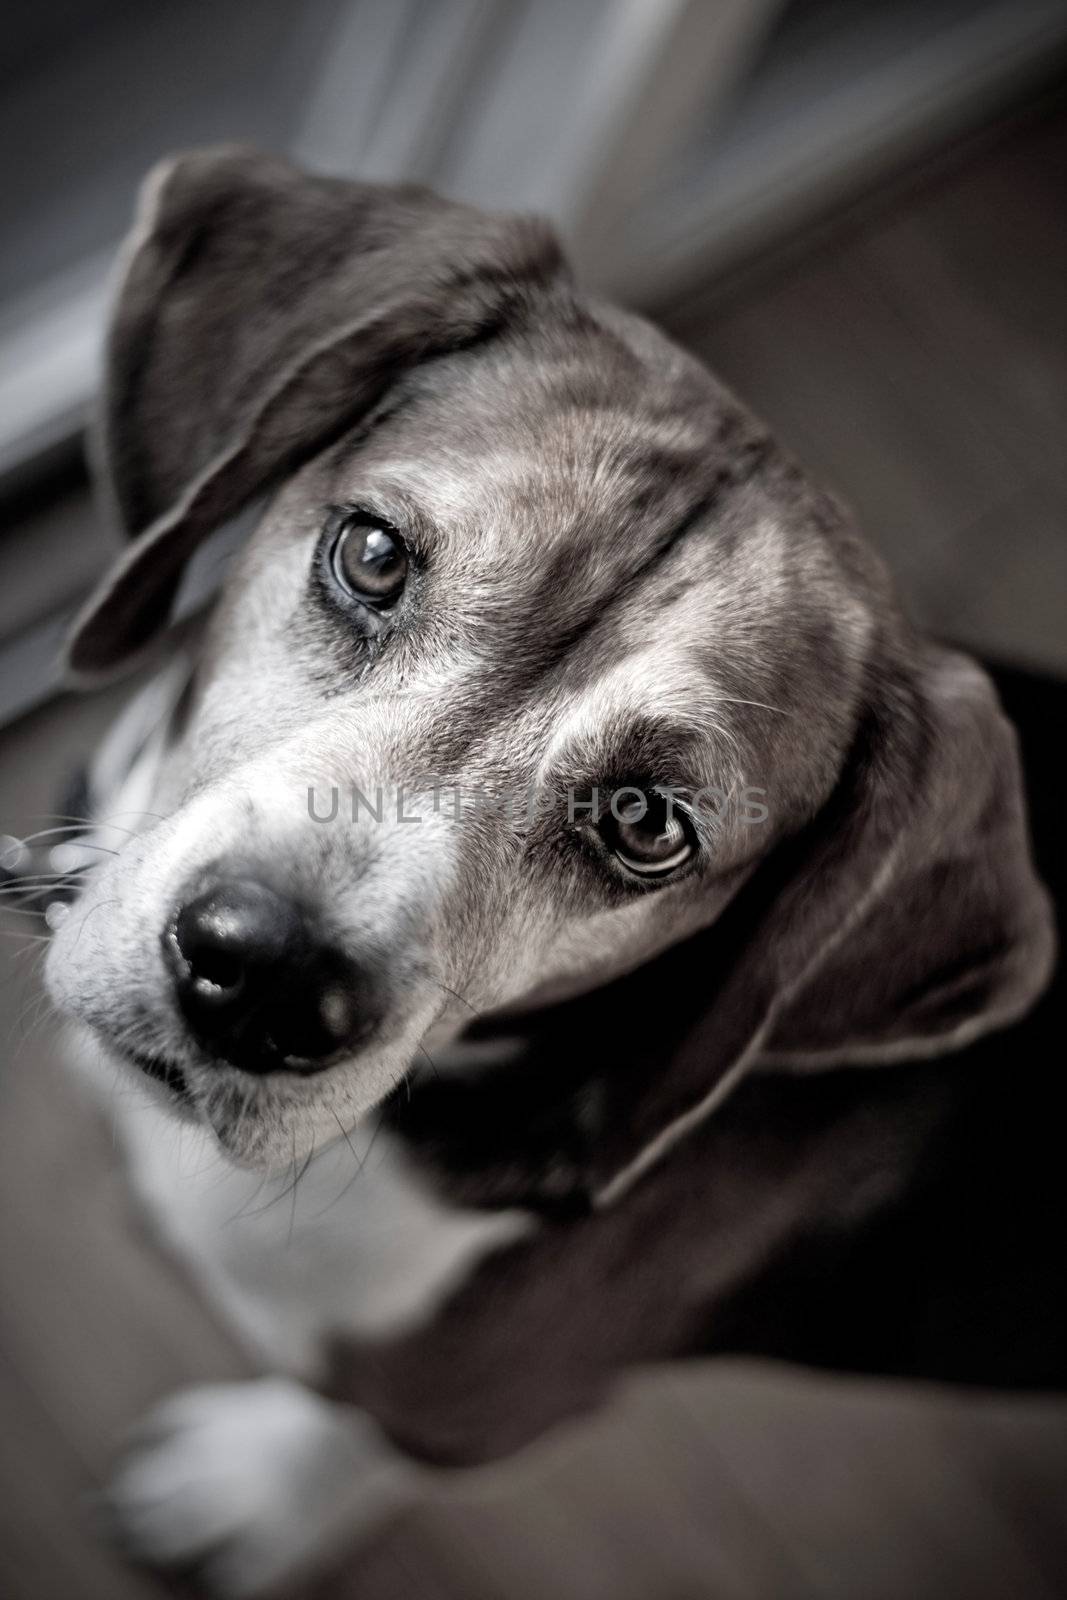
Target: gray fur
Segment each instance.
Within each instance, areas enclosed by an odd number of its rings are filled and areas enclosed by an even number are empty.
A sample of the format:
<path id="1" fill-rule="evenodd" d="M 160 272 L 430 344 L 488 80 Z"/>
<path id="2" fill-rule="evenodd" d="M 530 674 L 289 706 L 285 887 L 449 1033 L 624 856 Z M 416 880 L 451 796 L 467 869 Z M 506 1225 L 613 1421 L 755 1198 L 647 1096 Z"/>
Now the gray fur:
<path id="1" fill-rule="evenodd" d="M 194 1108 L 238 1160 L 276 1166 L 355 1122 L 402 1078 L 425 1039 L 454 1036 L 472 1015 L 588 992 L 721 925 L 702 979 L 672 1002 L 655 1071 L 617 1074 L 602 1094 L 586 1179 L 595 1195 L 613 1200 L 753 1063 L 896 1059 L 941 1051 L 1021 1013 L 1046 981 L 1053 946 L 1048 901 L 1031 868 L 1015 744 L 986 676 L 971 662 L 917 637 L 900 614 L 885 571 L 846 518 L 715 379 L 642 321 L 583 298 L 540 223 L 484 216 L 421 192 L 309 178 L 280 161 L 233 149 L 181 157 L 151 181 L 116 303 L 101 451 L 119 521 L 133 542 L 79 622 L 69 652 L 75 671 L 92 676 L 133 656 L 160 626 L 184 560 L 210 529 L 270 486 L 277 491 L 209 623 L 184 723 L 157 773 L 150 822 L 94 880 L 50 952 L 50 981 L 60 1003 L 108 1040 L 165 1056 L 185 1072 Z M 389 1021 L 373 1047 L 309 1080 L 276 1075 L 257 1084 L 195 1052 L 170 1001 L 159 941 L 179 895 L 221 859 L 267 875 L 317 908 L 351 953 L 390 986 Z M 556 812 L 524 834 L 496 814 L 457 827 L 427 813 L 420 825 L 309 821 L 307 787 L 400 785 L 430 771 L 468 790 L 611 783 L 636 772 L 680 786 L 757 784 L 767 792 L 768 823 L 746 828 L 734 806 L 708 834 L 700 869 L 653 892 L 627 892 Z M 381 511 L 406 535 L 419 566 L 387 637 L 371 646 L 322 601 L 310 577 L 325 506 L 355 501 Z"/>

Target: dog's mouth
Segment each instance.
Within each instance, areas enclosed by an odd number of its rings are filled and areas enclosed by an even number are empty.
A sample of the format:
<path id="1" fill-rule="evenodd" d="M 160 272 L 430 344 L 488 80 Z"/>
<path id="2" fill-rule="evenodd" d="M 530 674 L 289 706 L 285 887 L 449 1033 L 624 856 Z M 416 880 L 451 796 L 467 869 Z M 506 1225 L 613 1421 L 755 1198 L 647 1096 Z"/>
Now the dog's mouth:
<path id="1" fill-rule="evenodd" d="M 147 1076 L 164 1086 L 174 1097 L 176 1101 L 186 1106 L 192 1106 L 192 1097 L 183 1071 L 178 1066 L 157 1054 L 125 1048 L 121 1051 L 122 1056 Z"/>

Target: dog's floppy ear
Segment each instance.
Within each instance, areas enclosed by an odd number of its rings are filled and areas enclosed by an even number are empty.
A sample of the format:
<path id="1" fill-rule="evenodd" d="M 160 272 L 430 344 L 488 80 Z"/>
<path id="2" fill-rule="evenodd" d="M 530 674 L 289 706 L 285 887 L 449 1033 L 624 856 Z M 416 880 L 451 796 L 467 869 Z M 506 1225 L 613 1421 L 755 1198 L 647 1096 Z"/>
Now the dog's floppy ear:
<path id="1" fill-rule="evenodd" d="M 1031 862 L 1015 736 L 984 673 L 966 657 L 912 640 L 893 666 L 882 665 L 833 796 L 806 828 L 774 849 L 712 928 L 662 957 L 628 982 L 627 1012 L 642 1001 L 650 1034 L 643 1047 L 626 1050 L 601 1080 L 597 1132 L 587 1186 L 603 1202 L 610 1202 L 724 1097 L 745 1067 L 759 1063 L 809 1070 L 834 1063 L 886 1062 L 942 1053 L 1021 1015 L 1045 985 L 1054 959 L 1051 905 Z"/>
<path id="2" fill-rule="evenodd" d="M 105 396 L 96 454 L 120 527 L 135 541 L 78 619 L 68 649 L 69 665 L 82 675 L 100 673 L 136 651 L 165 622 L 182 567 L 198 542 L 252 499 L 355 422 L 382 394 L 396 370 L 487 337 L 562 269 L 555 238 L 538 220 L 489 216 L 423 190 L 310 177 L 281 160 L 235 146 L 183 155 L 154 170 L 144 185 L 138 219 L 127 243 L 106 350 Z"/>

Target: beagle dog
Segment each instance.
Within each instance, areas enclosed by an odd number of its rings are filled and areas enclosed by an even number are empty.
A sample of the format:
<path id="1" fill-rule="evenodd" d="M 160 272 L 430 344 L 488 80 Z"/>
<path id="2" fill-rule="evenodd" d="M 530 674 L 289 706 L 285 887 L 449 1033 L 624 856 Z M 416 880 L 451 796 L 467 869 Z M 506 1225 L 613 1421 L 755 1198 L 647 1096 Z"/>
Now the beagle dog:
<path id="1" fill-rule="evenodd" d="M 202 630 L 168 655 L 95 763 L 91 849 L 104 845 L 48 950 L 48 987 L 123 1129 L 131 1177 L 159 1226 L 272 1374 L 256 1382 L 195 1389 L 165 1403 L 119 1464 L 110 1503 L 122 1538 L 140 1559 L 190 1569 L 227 1597 L 275 1591 L 410 1495 L 426 1473 L 502 1457 L 595 1401 L 626 1364 L 709 1348 L 743 1285 L 790 1250 L 802 1223 L 872 1204 L 897 1157 L 879 1119 L 888 1068 L 952 1051 L 1024 1014 L 1046 982 L 1054 949 L 1049 901 L 1031 865 L 1015 737 L 981 668 L 916 634 L 901 615 L 885 570 L 848 521 L 719 381 L 642 320 L 585 296 L 540 221 L 487 215 L 420 190 L 314 177 L 255 151 L 229 147 L 179 156 L 148 177 L 115 292 L 97 465 L 128 548 L 74 627 L 69 666 L 86 682 L 141 658 L 165 629 L 184 567 L 206 537 L 254 505 L 259 515 Z M 770 1082 L 786 1083 L 786 1124 L 759 1099 Z M 731 1102 L 757 1108 L 737 1133 Z M 826 1083 L 849 1088 L 831 1117 Z"/>

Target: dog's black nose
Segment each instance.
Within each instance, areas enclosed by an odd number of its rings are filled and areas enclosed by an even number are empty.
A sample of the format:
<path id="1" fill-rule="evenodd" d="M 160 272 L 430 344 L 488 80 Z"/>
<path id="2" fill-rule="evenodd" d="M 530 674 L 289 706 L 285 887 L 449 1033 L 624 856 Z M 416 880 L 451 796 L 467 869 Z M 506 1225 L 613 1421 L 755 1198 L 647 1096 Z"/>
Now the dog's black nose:
<path id="1" fill-rule="evenodd" d="M 354 968 L 339 954 L 316 938 L 302 910 L 265 885 L 247 878 L 221 881 L 181 906 L 165 938 L 180 1008 L 198 1042 L 213 1055 L 255 1073 L 282 1068 L 311 1071 L 357 1040 L 367 1016 L 360 1004 Z"/>

